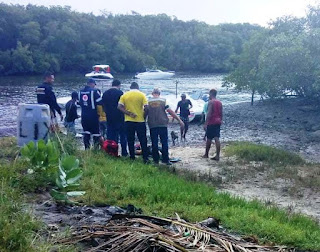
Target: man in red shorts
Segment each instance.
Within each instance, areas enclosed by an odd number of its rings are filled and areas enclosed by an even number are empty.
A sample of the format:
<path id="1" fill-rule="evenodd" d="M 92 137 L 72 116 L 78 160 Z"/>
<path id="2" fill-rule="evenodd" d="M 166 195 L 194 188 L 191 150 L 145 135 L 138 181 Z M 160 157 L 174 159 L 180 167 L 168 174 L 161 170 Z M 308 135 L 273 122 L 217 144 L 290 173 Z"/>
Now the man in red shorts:
<path id="1" fill-rule="evenodd" d="M 222 102 L 216 99 L 217 91 L 218 90 L 212 89 L 209 91 L 210 100 L 208 104 L 208 111 L 206 120 L 204 125 L 204 129 L 206 130 L 207 137 L 205 155 L 202 157 L 207 158 L 209 157 L 209 152 L 212 142 L 213 138 L 215 141 L 216 151 L 216 155 L 211 159 L 214 160 L 219 161 L 220 157 L 220 128 L 222 121 Z"/>

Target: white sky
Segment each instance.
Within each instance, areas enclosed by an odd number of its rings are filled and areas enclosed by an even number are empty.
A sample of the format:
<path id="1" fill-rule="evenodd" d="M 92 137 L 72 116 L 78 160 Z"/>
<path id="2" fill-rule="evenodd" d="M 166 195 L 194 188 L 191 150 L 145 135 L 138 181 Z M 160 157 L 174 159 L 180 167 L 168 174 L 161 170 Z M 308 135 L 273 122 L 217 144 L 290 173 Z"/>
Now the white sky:
<path id="1" fill-rule="evenodd" d="M 300 17 L 305 15 L 308 5 L 320 4 L 320 0 L 192 0 L 137 0 L 92 0 L 88 1 L 80 0 L 0 0 L 4 3 L 11 4 L 19 4 L 24 5 L 31 4 L 48 6 L 53 5 L 69 5 L 73 10 L 81 12 L 91 12 L 95 14 L 101 14 L 101 9 L 116 14 L 126 14 L 135 11 L 143 15 L 148 14 L 157 14 L 164 13 L 170 16 L 175 16 L 179 19 L 186 21 L 193 20 L 203 21 L 209 24 L 230 23 L 242 23 L 246 22 L 254 24 L 266 25 L 269 21 L 285 15 L 291 15 Z"/>

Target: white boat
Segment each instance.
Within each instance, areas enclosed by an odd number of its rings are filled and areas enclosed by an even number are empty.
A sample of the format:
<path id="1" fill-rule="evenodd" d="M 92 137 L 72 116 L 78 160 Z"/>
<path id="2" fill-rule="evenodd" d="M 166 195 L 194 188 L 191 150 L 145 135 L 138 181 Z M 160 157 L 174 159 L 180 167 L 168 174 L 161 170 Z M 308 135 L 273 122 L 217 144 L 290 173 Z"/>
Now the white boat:
<path id="1" fill-rule="evenodd" d="M 71 100 L 71 97 L 69 96 L 65 96 L 67 97 L 61 97 L 57 98 L 57 104 L 61 107 L 59 108 L 65 109 L 66 103 L 67 105 L 67 102 Z"/>
<path id="2" fill-rule="evenodd" d="M 153 70 L 151 70 L 147 69 L 146 72 L 138 73 L 135 76 L 136 79 L 168 79 L 174 76 L 175 74 L 175 72 L 173 71 L 162 71 L 157 69 Z"/>
<path id="3" fill-rule="evenodd" d="M 93 71 L 84 75 L 88 78 L 101 79 L 113 79 L 113 77 L 111 73 L 110 72 L 110 66 L 108 65 L 95 65 L 92 67 Z"/>

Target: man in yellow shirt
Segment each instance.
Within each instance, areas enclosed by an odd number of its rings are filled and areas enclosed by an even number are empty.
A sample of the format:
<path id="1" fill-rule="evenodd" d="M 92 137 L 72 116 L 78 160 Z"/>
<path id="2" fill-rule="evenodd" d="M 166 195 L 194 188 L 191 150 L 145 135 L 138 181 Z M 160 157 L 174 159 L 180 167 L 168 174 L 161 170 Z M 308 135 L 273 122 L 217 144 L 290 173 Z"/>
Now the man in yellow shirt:
<path id="1" fill-rule="evenodd" d="M 135 139 L 135 133 L 137 133 L 138 138 L 140 142 L 144 163 L 148 162 L 148 153 L 146 133 L 145 114 L 145 110 L 148 104 L 147 98 L 144 93 L 139 90 L 139 86 L 136 82 L 132 82 L 130 87 L 130 91 L 127 92 L 121 96 L 118 105 L 118 109 L 124 113 L 125 117 L 125 121 L 127 136 L 130 157 L 133 161 L 135 158 L 135 149 L 134 145 Z"/>

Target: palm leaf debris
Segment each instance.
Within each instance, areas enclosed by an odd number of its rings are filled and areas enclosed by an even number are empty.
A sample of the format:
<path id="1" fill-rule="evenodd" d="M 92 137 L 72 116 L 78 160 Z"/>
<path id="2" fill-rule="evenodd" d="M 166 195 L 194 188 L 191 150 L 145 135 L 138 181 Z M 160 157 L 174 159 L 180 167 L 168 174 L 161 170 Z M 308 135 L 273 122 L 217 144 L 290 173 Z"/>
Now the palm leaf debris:
<path id="1" fill-rule="evenodd" d="M 59 241 L 59 243 L 66 244 L 74 244 L 86 242 L 91 245 L 93 240 L 96 245 L 87 247 L 87 252 L 92 252 L 111 251 L 115 252 L 138 251 L 158 251 L 173 252 L 198 251 L 231 252 L 254 252 L 275 251 L 282 252 L 295 251 L 286 247 L 272 246 L 262 246 L 255 243 L 245 241 L 245 240 L 235 236 L 197 224 L 188 223 L 178 217 L 178 220 L 139 215 L 114 215 L 110 221 L 104 225 L 94 225 L 77 227 L 70 237 Z"/>

